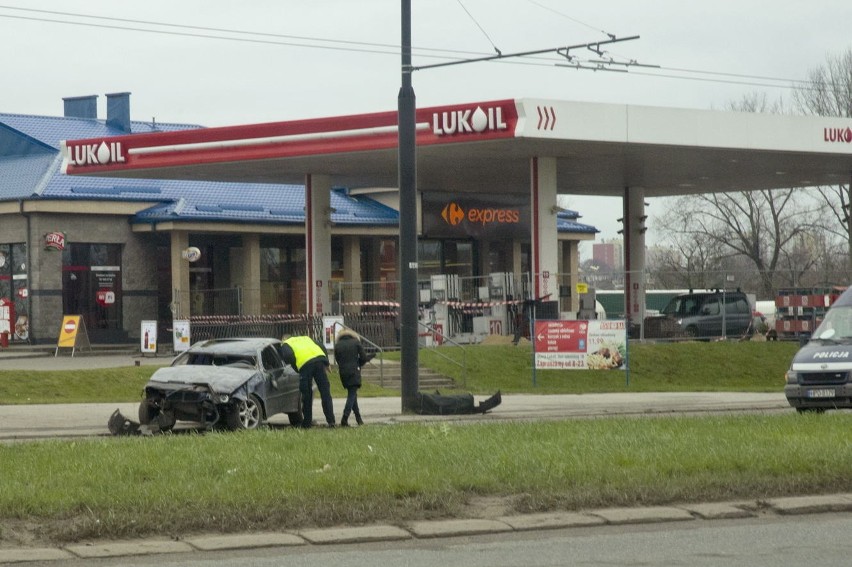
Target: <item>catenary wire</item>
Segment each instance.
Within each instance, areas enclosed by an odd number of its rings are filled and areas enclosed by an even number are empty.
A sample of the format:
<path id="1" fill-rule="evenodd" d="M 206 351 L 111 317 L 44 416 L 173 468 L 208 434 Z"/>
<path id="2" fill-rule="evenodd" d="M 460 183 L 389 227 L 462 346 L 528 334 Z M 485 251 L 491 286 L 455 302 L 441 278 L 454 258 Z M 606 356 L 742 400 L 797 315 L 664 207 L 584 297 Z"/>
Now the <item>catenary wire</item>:
<path id="1" fill-rule="evenodd" d="M 305 41 L 336 43 L 341 45 L 323 45 L 316 43 L 303 43 L 223 36 L 210 33 L 193 33 L 152 29 L 35 17 L 0 14 L 0 18 L 6 18 L 109 29 L 168 35 L 272 45 L 398 56 L 398 45 L 327 39 L 307 36 L 298 36 L 176 24 L 62 12 L 23 8 L 0 5 L 0 9 L 6 9 L 103 20 L 185 29 L 266 37 L 277 37 Z M 783 85 L 743 81 L 726 80 L 632 71 L 628 74 L 664 78 L 778 88 L 801 89 L 809 90 L 813 88 L 811 81 L 689 69 L 660 67 L 661 70 L 684 73 L 734 77 L 764 81 L 775 81 L 788 83 Z M 504 64 L 536 66 L 553 66 L 552 60 L 541 57 L 528 57 L 527 60 L 500 60 L 494 62 Z M 483 53 L 432 48 L 414 48 L 418 50 L 476 56 Z M 580 70 L 608 70 L 602 67 L 577 66 L 568 64 L 563 66 Z M 418 53 L 419 57 L 434 58 L 455 58 L 450 56 L 433 53 Z M 388 48 L 386 49 L 369 49 L 365 47 Z M 347 47 L 351 45 L 362 46 L 357 48 Z M 549 61 L 545 63 L 532 60 Z"/>

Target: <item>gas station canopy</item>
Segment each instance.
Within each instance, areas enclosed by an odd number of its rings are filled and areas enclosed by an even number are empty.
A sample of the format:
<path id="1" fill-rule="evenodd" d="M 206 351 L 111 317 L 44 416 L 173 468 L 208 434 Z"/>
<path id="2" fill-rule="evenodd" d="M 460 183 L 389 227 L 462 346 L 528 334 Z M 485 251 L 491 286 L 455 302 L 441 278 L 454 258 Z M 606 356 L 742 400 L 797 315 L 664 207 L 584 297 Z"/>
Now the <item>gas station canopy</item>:
<path id="1" fill-rule="evenodd" d="M 532 157 L 556 158 L 558 193 L 585 195 L 622 196 L 626 187 L 641 187 L 646 197 L 699 193 L 846 184 L 852 174 L 852 119 L 747 113 L 529 99 L 486 101 L 417 110 L 417 188 L 421 191 L 528 193 Z M 334 185 L 348 188 L 397 186 L 397 112 L 389 112 L 270 123 L 68 141 L 63 144 L 64 171 L 71 175 L 289 183 L 304 183 L 306 174 L 328 175 Z"/>

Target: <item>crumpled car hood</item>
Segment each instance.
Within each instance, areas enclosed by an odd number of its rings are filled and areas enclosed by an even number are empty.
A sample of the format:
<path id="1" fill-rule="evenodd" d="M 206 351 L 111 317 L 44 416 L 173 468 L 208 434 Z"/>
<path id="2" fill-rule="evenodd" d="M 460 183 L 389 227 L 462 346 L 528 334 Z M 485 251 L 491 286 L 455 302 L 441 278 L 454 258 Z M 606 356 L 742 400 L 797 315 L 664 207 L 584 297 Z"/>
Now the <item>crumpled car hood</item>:
<path id="1" fill-rule="evenodd" d="M 166 367 L 158 369 L 151 377 L 148 384 L 154 386 L 158 383 L 187 384 L 208 384 L 215 392 L 229 394 L 259 373 L 255 369 L 220 366 L 209 366 L 205 365 L 191 366 Z"/>

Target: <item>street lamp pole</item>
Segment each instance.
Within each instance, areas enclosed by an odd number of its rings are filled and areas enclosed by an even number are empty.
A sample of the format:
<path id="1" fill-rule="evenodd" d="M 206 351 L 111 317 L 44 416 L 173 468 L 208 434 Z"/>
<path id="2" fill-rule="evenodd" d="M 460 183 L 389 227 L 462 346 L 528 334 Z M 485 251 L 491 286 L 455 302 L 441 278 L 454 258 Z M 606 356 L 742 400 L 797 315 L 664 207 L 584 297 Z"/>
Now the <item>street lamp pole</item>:
<path id="1" fill-rule="evenodd" d="M 399 264 L 401 288 L 400 293 L 401 400 L 403 413 L 414 412 L 419 386 L 418 369 L 418 319 L 417 315 L 418 297 L 416 170 L 416 101 L 412 81 L 411 34 L 411 0 L 401 0 L 401 86 L 398 97 L 398 166 L 399 198 Z"/>
<path id="2" fill-rule="evenodd" d="M 446 66 L 526 56 L 553 52 L 565 57 L 572 67 L 579 69 L 603 70 L 620 63 L 610 60 L 594 61 L 592 68 L 579 63 L 569 54 L 572 50 L 585 48 L 603 57 L 602 46 L 609 44 L 638 38 L 638 35 L 619 39 L 612 35 L 606 40 L 562 47 L 508 54 L 497 51 L 497 55 L 441 63 L 416 67 L 412 66 L 411 21 L 411 0 L 401 0 L 401 86 L 398 97 L 398 171 L 399 193 L 399 233 L 400 315 L 401 383 L 402 413 L 415 412 L 419 384 L 418 371 L 418 302 L 417 216 L 416 165 L 416 101 L 412 81 L 412 71 Z M 645 66 L 632 61 L 622 65 L 633 66 Z"/>

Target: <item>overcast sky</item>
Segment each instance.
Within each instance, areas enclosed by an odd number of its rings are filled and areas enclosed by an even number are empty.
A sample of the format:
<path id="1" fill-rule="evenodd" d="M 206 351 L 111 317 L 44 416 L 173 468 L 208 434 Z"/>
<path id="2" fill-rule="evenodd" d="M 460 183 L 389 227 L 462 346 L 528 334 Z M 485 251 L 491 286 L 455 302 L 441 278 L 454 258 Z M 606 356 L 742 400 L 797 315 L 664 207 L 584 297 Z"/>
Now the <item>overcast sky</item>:
<path id="1" fill-rule="evenodd" d="M 216 126 L 395 110 L 400 82 L 400 2 L 396 0 L 0 0 L 0 51 L 3 55 L 0 112 L 49 115 L 62 115 L 62 97 L 100 94 L 100 115 L 105 114 L 105 93 L 131 91 L 131 118 Z M 633 67 L 629 73 L 579 70 L 557 66 L 554 55 L 418 71 L 413 77 L 418 107 L 524 97 L 692 108 L 721 108 L 751 92 L 766 92 L 770 99 L 789 99 L 792 82 L 806 79 L 809 71 L 852 47 L 852 2 L 848 0 L 617 0 L 580 3 L 561 0 L 412 0 L 414 65 L 427 65 L 455 58 L 494 54 L 495 47 L 505 54 L 580 44 L 615 37 L 642 36 L 609 47 L 608 57 L 661 67 L 657 69 Z M 567 203 L 609 238 L 616 237 L 621 200 L 568 198 Z M 587 59 L 596 55 L 580 49 L 572 53 Z"/>

